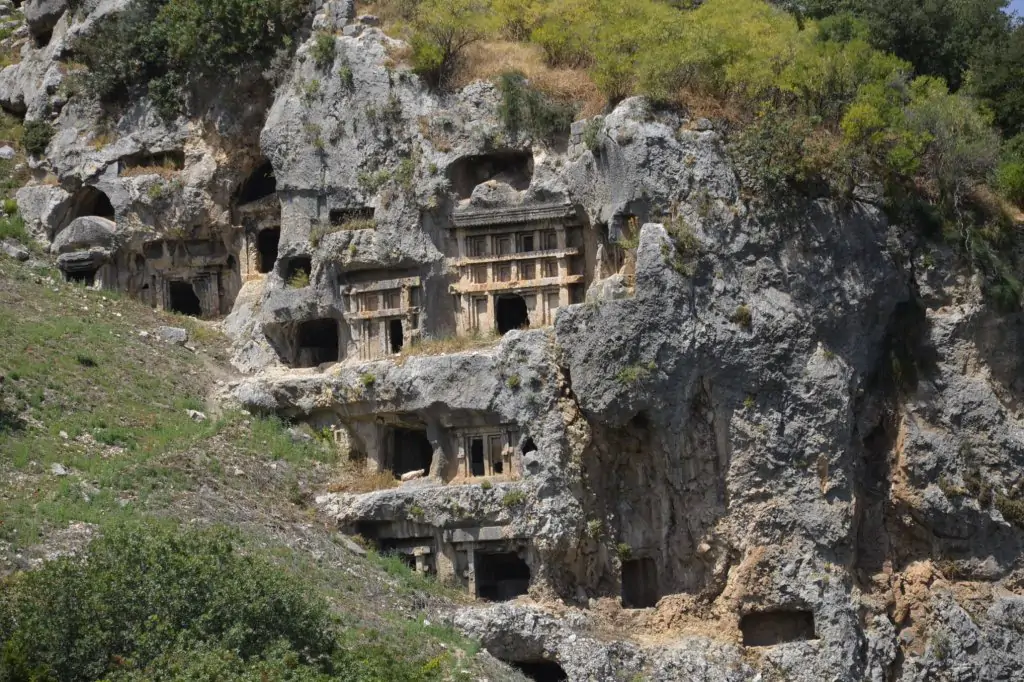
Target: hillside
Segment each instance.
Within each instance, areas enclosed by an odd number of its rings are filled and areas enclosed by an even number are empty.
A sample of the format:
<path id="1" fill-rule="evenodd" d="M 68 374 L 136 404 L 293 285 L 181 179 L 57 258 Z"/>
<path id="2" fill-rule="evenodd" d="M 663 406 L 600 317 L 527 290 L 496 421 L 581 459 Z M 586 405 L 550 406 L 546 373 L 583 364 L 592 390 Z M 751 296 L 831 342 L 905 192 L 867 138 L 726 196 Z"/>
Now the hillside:
<path id="1" fill-rule="evenodd" d="M 233 380 L 235 373 L 224 361 L 226 340 L 208 324 L 173 315 L 161 314 L 124 296 L 63 283 L 49 267 L 30 267 L 0 256 L 0 352 L 3 381 L 0 428 L 0 573 L 32 570 L 61 556 L 83 555 L 91 540 L 123 527 L 166 528 L 224 527 L 238 530 L 245 551 L 268 559 L 282 570 L 316 586 L 311 599 L 325 598 L 344 626 L 340 636 L 354 652 L 372 642 L 385 642 L 385 656 L 402 662 L 391 671 L 402 679 L 521 679 L 498 665 L 472 657 L 479 647 L 443 625 L 441 616 L 465 598 L 415 575 L 399 561 L 371 553 L 368 558 L 357 555 L 311 512 L 312 495 L 339 477 L 336 454 L 307 430 L 297 438 L 277 420 L 220 410 L 208 400 L 222 383 Z M 180 325 L 190 331 L 189 348 L 159 340 L 157 329 Z M 203 411 L 207 418 L 197 422 L 187 411 Z M 432 660 L 435 673 L 422 673 L 423 666 Z"/>

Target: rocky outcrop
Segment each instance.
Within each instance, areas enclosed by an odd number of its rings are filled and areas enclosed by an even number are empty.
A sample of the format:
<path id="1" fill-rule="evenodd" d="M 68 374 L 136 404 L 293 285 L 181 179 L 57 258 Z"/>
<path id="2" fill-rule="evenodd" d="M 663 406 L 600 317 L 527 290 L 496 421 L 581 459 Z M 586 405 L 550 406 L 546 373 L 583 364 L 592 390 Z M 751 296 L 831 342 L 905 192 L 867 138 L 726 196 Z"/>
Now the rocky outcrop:
<path id="1" fill-rule="evenodd" d="M 555 141 L 507 131 L 499 116 L 500 92 L 487 82 L 439 96 L 391 58 L 402 46 L 346 2 L 317 3 L 311 26 L 335 34 L 333 64 L 303 35 L 283 86 L 244 112 L 166 122 L 140 100 L 104 130 L 95 106 L 64 93 L 58 60 L 69 41 L 124 4 L 105 1 L 72 17 L 50 2 L 33 3 L 32 36 L 53 32 L 45 46 L 25 36 L 21 63 L 0 72 L 0 102 L 7 109 L 54 123 L 56 134 L 18 198 L 21 214 L 70 276 L 131 292 L 159 306 L 224 319 L 242 378 L 224 398 L 331 433 L 350 469 L 394 473 L 393 488 L 322 493 L 316 502 L 323 517 L 486 599 L 516 599 L 453 613 L 453 622 L 493 655 L 526 671 L 557 666 L 571 679 L 1012 680 L 1020 669 L 1022 543 L 1021 318 L 989 308 L 968 269 L 946 250 L 921 240 L 911 225 L 892 225 L 866 189 L 847 202 L 796 195 L 755 199 L 744 193 L 722 135 L 709 124 L 631 98 Z"/>

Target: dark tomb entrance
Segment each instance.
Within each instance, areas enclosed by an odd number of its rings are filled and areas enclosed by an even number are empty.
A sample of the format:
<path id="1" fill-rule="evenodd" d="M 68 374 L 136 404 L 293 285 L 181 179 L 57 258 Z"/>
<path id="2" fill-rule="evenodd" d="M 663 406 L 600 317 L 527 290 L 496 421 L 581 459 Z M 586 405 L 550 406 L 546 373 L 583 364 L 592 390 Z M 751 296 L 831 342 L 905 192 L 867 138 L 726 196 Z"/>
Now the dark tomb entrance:
<path id="1" fill-rule="evenodd" d="M 276 180 L 272 166 L 269 161 L 265 161 L 252 172 L 239 190 L 238 203 L 242 205 L 267 197 L 276 192 Z"/>
<path id="2" fill-rule="evenodd" d="M 402 350 L 404 343 L 404 336 L 401 319 L 389 320 L 388 327 L 389 344 L 392 353 L 398 353 Z"/>
<path id="3" fill-rule="evenodd" d="M 70 270 L 64 271 L 65 279 L 67 282 L 81 284 L 87 287 L 93 287 L 95 284 L 95 280 L 98 268 L 94 269 L 88 269 Z"/>
<path id="4" fill-rule="evenodd" d="M 531 577 L 529 566 L 515 552 L 475 554 L 475 573 L 478 598 L 490 601 L 508 601 L 518 596 L 527 594 Z"/>
<path id="5" fill-rule="evenodd" d="M 426 435 L 425 431 L 398 428 L 393 431 L 392 472 L 399 478 L 404 474 L 414 471 L 423 470 L 429 475 L 433 457 L 433 447 Z"/>
<path id="6" fill-rule="evenodd" d="M 622 602 L 624 607 L 631 609 L 648 608 L 656 606 L 659 597 L 657 587 L 657 569 L 654 560 L 647 557 L 625 561 L 622 565 Z"/>
<path id="7" fill-rule="evenodd" d="M 271 272 L 277 259 L 280 237 L 280 228 L 268 228 L 260 231 L 257 236 L 258 264 L 258 268 L 259 272 L 265 274 Z"/>
<path id="8" fill-rule="evenodd" d="M 484 442 L 482 438 L 475 438 L 471 440 L 470 457 L 470 472 L 472 476 L 483 476 L 485 473 L 484 450 Z"/>
<path id="9" fill-rule="evenodd" d="M 815 628 L 813 612 L 805 610 L 779 610 L 749 614 L 742 617 L 740 625 L 744 646 L 772 646 L 785 643 L 817 639 Z"/>
<path id="10" fill-rule="evenodd" d="M 525 300 L 519 295 L 498 296 L 496 308 L 497 325 L 499 334 L 503 335 L 511 330 L 529 326 L 529 317 Z"/>
<path id="11" fill-rule="evenodd" d="M 338 322 L 332 319 L 319 319 L 306 322 L 299 325 L 297 342 L 298 350 L 298 367 L 316 367 L 320 364 L 339 361 L 339 341 Z"/>
<path id="12" fill-rule="evenodd" d="M 181 314 L 196 317 L 202 317 L 202 308 L 198 297 L 191 283 L 186 281 L 169 281 L 169 306 L 171 311 Z"/>

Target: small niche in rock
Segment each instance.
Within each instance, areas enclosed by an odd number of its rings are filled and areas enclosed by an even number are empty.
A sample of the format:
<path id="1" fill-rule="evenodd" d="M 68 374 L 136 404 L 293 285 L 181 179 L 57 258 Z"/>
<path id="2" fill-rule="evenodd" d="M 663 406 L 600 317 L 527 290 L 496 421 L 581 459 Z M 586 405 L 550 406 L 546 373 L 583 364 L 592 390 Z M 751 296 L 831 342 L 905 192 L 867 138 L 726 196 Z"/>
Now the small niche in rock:
<path id="1" fill-rule="evenodd" d="M 276 193 L 276 181 L 272 165 L 269 160 L 264 160 L 249 176 L 239 189 L 238 204 L 242 205 L 253 202 Z"/>
<path id="2" fill-rule="evenodd" d="M 353 221 L 360 221 L 373 220 L 376 210 L 372 207 L 362 207 L 360 208 L 332 209 L 329 213 L 329 221 L 332 226 L 340 226 Z"/>
<path id="3" fill-rule="evenodd" d="M 508 664 L 521 672 L 527 677 L 538 682 L 561 682 L 569 679 L 564 669 L 557 662 L 549 661 L 510 662 Z"/>
<path id="4" fill-rule="evenodd" d="M 650 557 L 645 557 L 624 561 L 622 565 L 622 602 L 624 607 L 628 609 L 635 609 L 650 608 L 656 606 L 659 598 L 657 583 L 657 568 L 655 562 Z"/>
<path id="5" fill-rule="evenodd" d="M 761 647 L 817 639 L 813 613 L 807 610 L 775 610 L 748 614 L 742 617 L 740 625 L 744 646 Z"/>
<path id="6" fill-rule="evenodd" d="M 507 601 L 528 593 L 531 575 L 529 567 L 515 552 L 493 553 L 479 553 L 475 554 L 475 572 L 478 597 L 489 601 Z"/>
<path id="7" fill-rule="evenodd" d="M 64 271 L 65 280 L 70 283 L 82 284 L 87 287 L 93 287 L 95 284 L 95 278 L 99 268 L 93 269 L 70 270 Z"/>
<path id="8" fill-rule="evenodd" d="M 507 151 L 463 157 L 457 160 L 450 166 L 448 175 L 453 188 L 460 199 L 467 199 L 471 197 L 475 187 L 491 180 L 495 180 L 509 185 L 519 191 L 527 189 L 531 184 L 534 167 L 533 156 L 530 151 Z"/>
<path id="9" fill-rule="evenodd" d="M 146 169 L 172 171 L 179 171 L 184 168 L 185 160 L 184 152 L 180 150 L 170 150 L 161 152 L 149 153 L 141 153 L 122 157 L 119 162 L 119 169 L 121 173 L 129 169 L 139 169 L 144 173 Z"/>
<path id="10" fill-rule="evenodd" d="M 496 312 L 498 331 L 502 336 L 509 331 L 529 326 L 529 316 L 526 303 L 522 296 L 512 294 L 497 297 Z"/>
<path id="11" fill-rule="evenodd" d="M 528 454 L 532 452 L 536 452 L 538 448 L 531 437 L 527 437 L 523 442 L 521 447 L 521 451 L 523 455 Z"/>
<path id="12" fill-rule="evenodd" d="M 297 367 L 312 368 L 325 363 L 336 362 L 340 359 L 339 340 L 339 326 L 336 320 L 327 318 L 308 321 L 300 324 L 297 333 Z"/>
<path id="13" fill-rule="evenodd" d="M 51 29 L 34 36 L 33 37 L 34 46 L 38 49 L 45 48 L 51 42 L 53 30 Z"/>
<path id="14" fill-rule="evenodd" d="M 177 313 L 190 316 L 198 317 L 202 316 L 202 310 L 200 302 L 191 283 L 186 281 L 170 281 L 168 284 L 170 310 Z"/>
<path id="15" fill-rule="evenodd" d="M 283 275 L 285 282 L 292 286 L 304 286 L 308 285 L 312 269 L 311 258 L 308 256 L 298 256 L 287 259 L 284 264 Z"/>
<path id="16" fill-rule="evenodd" d="M 393 433 L 392 472 L 398 477 L 413 471 L 423 470 L 429 474 L 433 456 L 433 447 L 426 435 L 426 431 L 412 429 L 396 428 Z"/>
<path id="17" fill-rule="evenodd" d="M 259 272 L 265 274 L 271 272 L 277 260 L 280 237 L 280 228 L 268 228 L 260 231 L 257 236 L 258 266 Z"/>

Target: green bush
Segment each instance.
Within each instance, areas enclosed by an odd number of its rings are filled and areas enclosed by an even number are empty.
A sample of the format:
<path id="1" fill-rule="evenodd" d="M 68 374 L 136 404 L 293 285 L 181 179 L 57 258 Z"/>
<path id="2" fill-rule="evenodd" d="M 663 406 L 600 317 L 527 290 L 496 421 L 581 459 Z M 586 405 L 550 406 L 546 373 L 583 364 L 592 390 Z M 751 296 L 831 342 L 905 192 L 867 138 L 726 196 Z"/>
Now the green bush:
<path id="1" fill-rule="evenodd" d="M 187 103 L 189 86 L 201 81 L 215 81 L 237 77 L 243 71 L 266 68 L 279 51 L 293 47 L 293 35 L 301 25 L 307 9 L 304 0 L 134 0 L 126 10 L 108 17 L 89 34 L 75 42 L 74 50 L 90 70 L 86 78 L 87 88 L 104 101 L 126 101 L 133 96 L 148 94 L 166 118 L 180 113 Z"/>
<path id="2" fill-rule="evenodd" d="M 510 134 L 515 135 L 521 132 L 526 132 L 540 139 L 550 140 L 567 133 L 576 113 L 576 109 L 572 106 L 554 101 L 530 85 L 523 74 L 517 70 L 500 74 L 497 85 L 502 97 L 498 112 L 504 126 Z"/>
<path id="3" fill-rule="evenodd" d="M 55 132 L 53 126 L 48 123 L 40 121 L 29 121 L 25 123 L 22 144 L 26 151 L 33 156 L 41 157 L 45 155 L 46 150 Z"/>
<path id="4" fill-rule="evenodd" d="M 0 594 L 0 679 L 91 681 L 113 674 L 115 679 L 190 679 L 204 679 L 197 673 L 231 663 L 279 666 L 284 662 L 309 674 L 296 679 L 316 679 L 314 672 L 330 672 L 330 659 L 337 649 L 334 628 L 325 602 L 310 597 L 308 587 L 262 560 L 241 552 L 236 537 L 224 531 L 178 532 L 142 527 L 111 531 L 90 545 L 86 559 L 64 558 L 47 563 L 41 569 L 7 579 Z"/>
<path id="5" fill-rule="evenodd" d="M 445 87 L 461 62 L 466 48 L 486 37 L 496 25 L 487 0 L 424 0 L 417 7 L 409 28 L 409 40 L 412 50 L 412 62 L 414 71 L 420 75 L 433 87 Z"/>
<path id="6" fill-rule="evenodd" d="M 336 39 L 333 33 L 322 31 L 317 33 L 314 43 L 310 51 L 310 53 L 317 67 L 321 69 L 327 69 L 333 65 L 336 55 Z"/>
<path id="7" fill-rule="evenodd" d="M 1002 156 L 996 171 L 996 185 L 1003 195 L 1012 202 L 1024 207 L 1024 133 L 1020 133 L 1004 144 Z"/>

